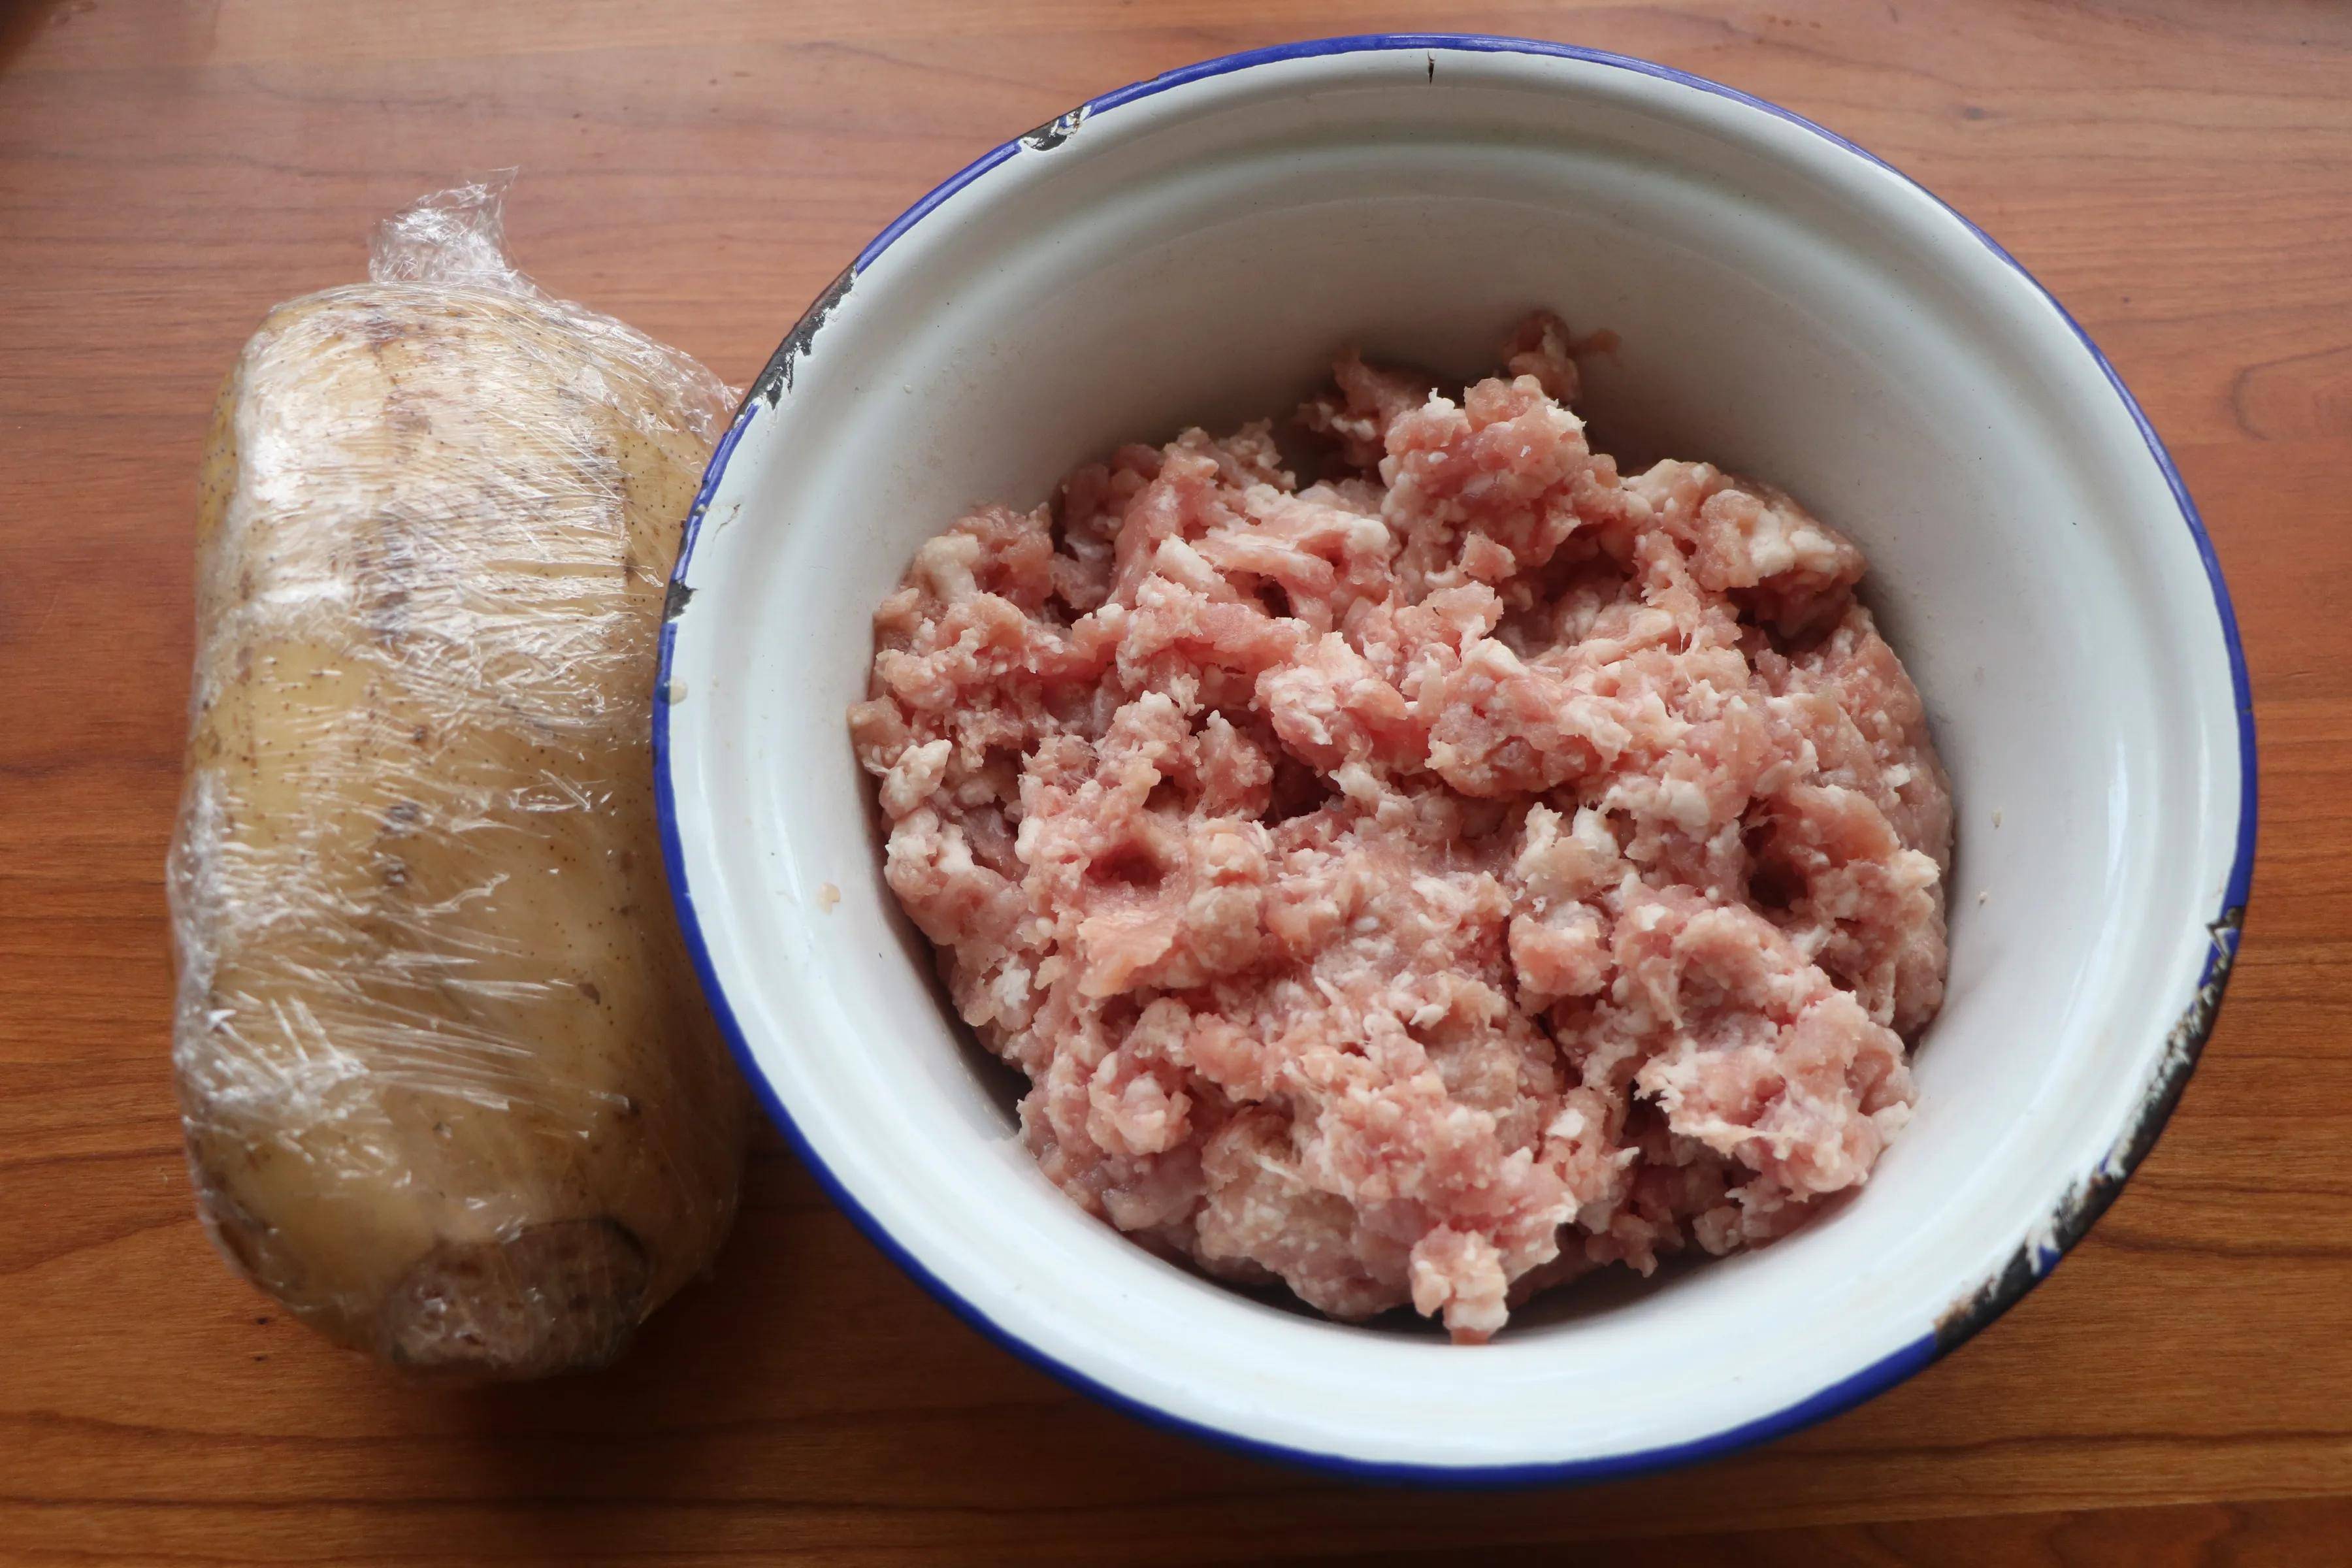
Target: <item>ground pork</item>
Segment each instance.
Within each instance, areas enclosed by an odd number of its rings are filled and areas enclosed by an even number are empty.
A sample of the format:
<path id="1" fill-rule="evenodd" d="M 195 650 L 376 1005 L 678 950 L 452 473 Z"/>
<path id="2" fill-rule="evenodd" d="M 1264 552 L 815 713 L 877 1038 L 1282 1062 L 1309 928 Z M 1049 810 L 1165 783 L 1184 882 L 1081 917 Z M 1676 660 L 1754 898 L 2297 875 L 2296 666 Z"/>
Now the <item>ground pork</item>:
<path id="1" fill-rule="evenodd" d="M 1665 462 L 1629 478 L 1585 439 L 1570 340 L 1556 318 L 1535 316 L 1505 346 L 1509 374 L 1443 396 L 1430 379 L 1347 357 L 1296 423 L 1325 448 L 1320 476 L 1302 485 L 1265 424 L 1122 450 L 1068 477 L 1051 507 L 985 507 L 926 543 L 877 616 L 871 694 L 849 717 L 887 825 L 887 882 L 928 939 L 961 1018 L 1029 1080 L 1020 1126 L 1045 1173 L 1080 1205 L 1150 1246 L 1237 1283 L 1281 1283 L 1327 1315 L 1354 1321 L 1407 1305 L 1477 1342 L 1533 1291 L 1607 1263 L 1647 1271 L 1679 1248 L 1721 1253 L 1784 1235 L 1826 1198 L 1862 1184 L 1914 1100 L 1905 1048 L 1941 1003 L 1951 801 L 1915 688 L 1854 595 L 1862 553 L 1780 489 L 1700 463 Z"/>

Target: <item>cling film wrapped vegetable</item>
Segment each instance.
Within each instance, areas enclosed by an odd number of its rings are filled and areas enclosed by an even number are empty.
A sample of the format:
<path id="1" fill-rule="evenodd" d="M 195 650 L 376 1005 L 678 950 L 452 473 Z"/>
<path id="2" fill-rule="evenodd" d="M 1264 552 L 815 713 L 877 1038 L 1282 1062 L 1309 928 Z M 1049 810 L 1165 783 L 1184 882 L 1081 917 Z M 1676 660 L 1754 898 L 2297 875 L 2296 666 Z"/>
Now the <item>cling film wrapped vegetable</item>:
<path id="1" fill-rule="evenodd" d="M 382 226 L 367 282 L 280 305 L 245 348 L 217 404 L 202 473 L 195 658 L 186 781 L 168 878 L 180 978 L 173 1052 L 198 1205 L 219 1247 L 243 1272 L 328 1336 L 400 1363 L 489 1376 L 533 1376 L 609 1361 L 645 1316 L 709 1262 L 732 1219 L 747 1115 L 744 1091 L 709 1022 L 671 915 L 656 834 L 647 739 L 665 575 L 730 395 L 705 368 L 614 320 L 539 292 L 503 254 L 498 185 L 469 185 L 426 200 Z"/>

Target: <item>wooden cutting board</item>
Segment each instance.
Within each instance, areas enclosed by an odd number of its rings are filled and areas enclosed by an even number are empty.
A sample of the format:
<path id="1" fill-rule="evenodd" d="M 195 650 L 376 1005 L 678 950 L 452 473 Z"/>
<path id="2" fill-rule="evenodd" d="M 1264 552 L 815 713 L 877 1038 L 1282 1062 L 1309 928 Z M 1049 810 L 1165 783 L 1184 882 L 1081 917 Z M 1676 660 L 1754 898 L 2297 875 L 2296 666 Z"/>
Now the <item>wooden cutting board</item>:
<path id="1" fill-rule="evenodd" d="M 1965 1563 L 2352 1562 L 2352 8 L 2292 0 L 2040 0 L 1413 5 L 1370 0 L 647 2 L 644 0 L 68 0 L 0 9 L 0 1562 L 1197 1563 L 1311 1557 L 1402 1563 L 1423 1552 L 1641 1535 L 1613 1563 Z M 2086 322 L 2145 403 L 2202 505 L 2239 602 L 2259 700 L 2264 818 L 2257 891 L 2225 1017 L 2163 1143 L 2088 1241 L 2024 1304 L 1945 1363 L 1839 1420 L 1712 1467 L 1589 1490 L 1441 1495 L 1365 1489 L 1230 1456 L 1107 1412 L 977 1338 L 863 1242 L 772 1138 L 756 1153 L 743 1221 L 712 1278 L 663 1313 L 621 1368 L 556 1386 L 470 1393 L 415 1387 L 314 1342 L 220 1265 L 193 1219 L 166 1062 L 169 977 L 160 872 L 177 783 L 190 631 L 192 481 L 209 399 L 237 346 L 271 301 L 361 276 L 370 224 L 463 173 L 519 164 L 509 230 L 524 267 L 746 380 L 805 302 L 888 217 L 974 153 L 1106 88 L 1209 55 L 1290 37 L 1431 26 L 1544 36 L 1649 57 L 1782 102 L 1890 158 L 1994 233 Z"/>

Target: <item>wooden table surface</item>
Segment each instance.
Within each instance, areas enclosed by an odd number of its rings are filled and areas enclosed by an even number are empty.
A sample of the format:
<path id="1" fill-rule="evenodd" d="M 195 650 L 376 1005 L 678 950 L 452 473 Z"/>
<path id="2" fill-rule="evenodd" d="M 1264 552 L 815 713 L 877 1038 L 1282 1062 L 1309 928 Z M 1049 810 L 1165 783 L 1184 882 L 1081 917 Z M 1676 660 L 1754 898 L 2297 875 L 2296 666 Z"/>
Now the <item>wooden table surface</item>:
<path id="1" fill-rule="evenodd" d="M 653 0 L 223 0 L 0 6 L 0 1558 L 11 1562 L 1200 1562 L 1308 1557 L 1397 1562 L 1454 1544 L 1645 1538 L 1608 1551 L 1620 1563 L 2352 1562 L 2352 8 L 2308 0 L 2179 0 L 1401 5 L 1375 0 L 656 2 Z M 1778 100 L 1885 155 L 1991 230 L 2095 332 L 2171 445 L 2211 527 L 2242 617 L 2260 715 L 2264 823 L 2256 896 L 2224 1019 L 2159 1149 L 2055 1278 L 1956 1356 L 1843 1418 L 1706 1468 L 1590 1489 L 1468 1494 L 1370 1489 L 1228 1455 L 1110 1414 L 979 1339 L 879 1257 L 771 1137 L 755 1152 L 744 1215 L 715 1275 L 661 1313 L 625 1363 L 600 1377 L 487 1393 L 415 1387 L 314 1341 L 221 1266 L 193 1219 L 166 1057 L 169 975 L 160 870 L 177 785 L 190 634 L 192 484 L 208 400 L 238 344 L 271 301 L 358 277 L 372 221 L 465 172 L 520 164 L 509 233 L 536 276 L 748 379 L 800 308 L 890 216 L 977 152 L 1105 88 L 1202 57 L 1285 38 L 1442 23 L 1642 54 Z"/>

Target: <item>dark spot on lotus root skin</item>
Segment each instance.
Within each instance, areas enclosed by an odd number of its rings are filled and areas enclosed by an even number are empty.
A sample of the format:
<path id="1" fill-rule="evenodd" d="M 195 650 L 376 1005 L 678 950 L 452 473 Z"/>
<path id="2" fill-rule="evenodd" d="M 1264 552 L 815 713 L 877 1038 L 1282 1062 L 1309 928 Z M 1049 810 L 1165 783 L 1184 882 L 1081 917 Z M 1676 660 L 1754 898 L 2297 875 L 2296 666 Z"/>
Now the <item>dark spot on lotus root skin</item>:
<path id="1" fill-rule="evenodd" d="M 577 982 L 577 988 L 583 996 L 592 1004 L 601 1004 L 602 998 L 600 990 L 593 982 L 587 981 Z"/>
<path id="2" fill-rule="evenodd" d="M 360 316 L 358 323 L 362 339 L 372 351 L 377 352 L 411 335 L 410 324 L 395 312 L 378 309 L 366 310 Z"/>

